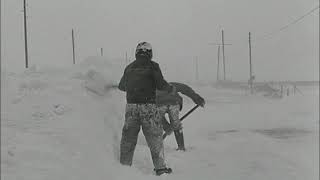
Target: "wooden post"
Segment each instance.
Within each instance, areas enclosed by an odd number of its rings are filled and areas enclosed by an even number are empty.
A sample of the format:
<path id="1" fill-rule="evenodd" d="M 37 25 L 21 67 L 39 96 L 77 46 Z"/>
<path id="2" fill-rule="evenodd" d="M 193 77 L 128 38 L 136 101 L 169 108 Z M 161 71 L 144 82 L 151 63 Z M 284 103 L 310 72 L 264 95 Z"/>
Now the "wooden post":
<path id="1" fill-rule="evenodd" d="M 219 78 L 220 74 L 220 48 L 221 46 L 224 47 L 227 45 L 231 45 L 233 44 L 228 44 L 224 43 L 224 40 L 223 43 L 209 43 L 209 45 L 217 45 L 218 47 L 218 59 L 217 74 L 217 80 L 220 80 L 220 76 Z M 224 70 L 224 79 L 226 79 L 225 76 L 225 67 Z M 223 61 L 223 65 L 224 67 L 224 63 Z"/>
<path id="2" fill-rule="evenodd" d="M 251 93 L 252 95 L 253 93 L 253 82 L 252 67 L 252 61 L 251 56 L 252 58 L 251 53 L 251 32 L 249 32 L 249 59 L 250 71 L 249 78 L 249 82 Z"/>
<path id="3" fill-rule="evenodd" d="M 2 59 L 2 4 L 1 0 L 0 1 L 0 63 Z M 0 70 L 1 68 L 1 62 L 0 64 Z"/>
<path id="4" fill-rule="evenodd" d="M 226 73 L 225 60 L 224 45 L 224 32 L 222 29 L 222 46 L 223 60 L 223 66 L 224 70 L 223 68 L 224 72 L 224 80 L 226 80 Z"/>
<path id="5" fill-rule="evenodd" d="M 26 0 L 23 1 L 24 13 L 24 33 L 25 49 L 25 67 L 27 68 L 29 67 L 28 54 L 28 44 L 27 29 L 27 17 L 26 12 L 27 14 L 26 9 Z"/>
<path id="6" fill-rule="evenodd" d="M 72 28 L 72 45 L 73 59 L 73 63 L 74 65 L 76 60 L 75 57 L 75 44 L 74 35 L 74 31 Z"/>
<path id="7" fill-rule="evenodd" d="M 103 55 L 103 48 L 100 49 L 101 55 L 102 57 Z"/>
<path id="8" fill-rule="evenodd" d="M 219 81 L 219 74 L 220 60 L 220 44 L 218 47 L 218 51 L 217 55 L 218 53 L 217 58 L 217 81 Z"/>

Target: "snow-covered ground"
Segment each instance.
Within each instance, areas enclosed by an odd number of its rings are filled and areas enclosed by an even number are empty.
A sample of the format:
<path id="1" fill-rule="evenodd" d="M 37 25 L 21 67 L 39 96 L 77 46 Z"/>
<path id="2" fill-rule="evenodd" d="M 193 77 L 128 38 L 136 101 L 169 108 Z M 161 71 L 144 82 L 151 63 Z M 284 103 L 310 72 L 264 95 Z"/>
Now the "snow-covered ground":
<path id="1" fill-rule="evenodd" d="M 121 130 L 124 119 L 125 94 L 115 89 L 110 89 L 107 93 L 103 92 L 102 82 L 109 84 L 117 84 L 125 66 L 93 58 L 72 68 L 60 69 L 43 69 L 31 68 L 27 71 L 20 73 L 1 72 L 1 178 L 5 180 L 85 180 L 92 179 L 96 180 L 105 179 L 177 179 L 192 180 L 196 179 L 207 180 L 215 179 L 236 180 L 317 180 L 319 176 L 319 101 L 319 87 L 298 87 L 303 91 L 303 95 L 299 94 L 278 99 L 273 99 L 257 95 L 250 95 L 239 89 L 226 89 L 194 84 L 193 88 L 206 99 L 206 106 L 195 111 L 183 123 L 187 152 L 175 152 L 176 144 L 173 136 L 168 137 L 165 141 L 165 153 L 168 165 L 174 169 L 172 174 L 158 177 L 153 174 L 153 167 L 149 150 L 141 132 L 135 154 L 132 168 L 121 166 L 118 161 L 119 155 L 119 143 L 121 136 Z M 192 102 L 186 98 L 182 114 L 193 106 Z"/>

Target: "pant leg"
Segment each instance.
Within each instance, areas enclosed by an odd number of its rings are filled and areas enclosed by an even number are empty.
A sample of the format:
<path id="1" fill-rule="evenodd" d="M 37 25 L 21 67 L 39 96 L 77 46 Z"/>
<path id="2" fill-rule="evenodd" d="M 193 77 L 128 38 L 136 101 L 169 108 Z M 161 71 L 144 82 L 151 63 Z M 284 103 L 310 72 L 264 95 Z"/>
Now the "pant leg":
<path id="1" fill-rule="evenodd" d="M 122 135 L 120 147 L 120 163 L 124 165 L 128 165 L 131 166 L 134 153 L 137 142 L 138 136 L 140 129 L 140 125 L 138 109 L 136 104 L 127 104 L 126 107 L 125 118 L 125 122 L 122 131 Z"/>
<path id="2" fill-rule="evenodd" d="M 180 150 L 185 150 L 184 139 L 182 127 L 182 124 L 179 118 L 180 105 L 170 105 L 168 111 L 170 122 L 174 131 L 175 138 L 178 146 L 179 151 Z"/>
<path id="3" fill-rule="evenodd" d="M 165 131 L 166 132 L 170 132 L 171 130 L 171 125 L 170 124 L 165 117 L 166 116 L 161 116 L 161 120 L 164 132 Z"/>
<path id="4" fill-rule="evenodd" d="M 163 128 L 164 131 L 167 132 L 171 131 L 171 126 L 169 122 L 167 120 L 165 116 L 166 112 L 167 114 L 168 106 L 166 105 L 160 105 L 159 107 L 158 105 L 158 110 L 160 114 L 161 118 L 161 120 Z"/>
<path id="5" fill-rule="evenodd" d="M 180 130 L 182 129 L 182 125 L 180 121 L 179 116 L 180 106 L 178 105 L 169 105 L 167 113 L 168 113 L 171 126 L 173 130 Z"/>
<path id="6" fill-rule="evenodd" d="M 153 104 L 148 104 L 143 106 L 143 110 L 140 113 L 142 128 L 145 137 L 148 145 L 149 146 L 152 158 L 155 169 L 159 169 L 164 168 L 166 167 L 164 153 L 164 149 L 162 136 L 163 132 L 161 119 L 161 115 L 159 111 L 157 106 Z"/>

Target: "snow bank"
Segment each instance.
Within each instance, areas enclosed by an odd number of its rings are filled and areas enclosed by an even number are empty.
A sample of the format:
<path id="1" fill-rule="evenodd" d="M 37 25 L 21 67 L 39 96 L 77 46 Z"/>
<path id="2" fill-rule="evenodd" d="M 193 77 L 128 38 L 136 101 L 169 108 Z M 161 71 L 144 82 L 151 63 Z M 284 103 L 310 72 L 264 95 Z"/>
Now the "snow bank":
<path id="1" fill-rule="evenodd" d="M 173 168 L 173 174 L 159 177 L 154 176 L 152 172 L 153 168 L 150 153 L 142 134 L 139 138 L 132 167 L 124 167 L 119 164 L 119 146 L 124 118 L 125 94 L 114 88 L 104 89 L 118 83 L 125 67 L 119 62 L 96 57 L 90 57 L 81 64 L 65 69 L 33 68 L 21 73 L 1 72 L 1 103 L 2 107 L 1 120 L 2 139 L 1 144 L 1 178 L 8 180 L 19 179 L 33 180 L 42 179 L 54 180 L 61 179 L 75 180 L 100 179 L 213 179 L 241 179 L 245 180 L 268 179 L 318 179 L 318 130 L 319 124 L 318 107 L 319 109 L 317 88 L 301 89 L 304 95 L 290 96 L 277 100 L 265 98 L 261 96 L 251 96 L 238 89 L 232 89 L 216 88 L 208 86 L 194 86 L 193 88 L 207 100 L 206 108 L 200 108 L 189 116 L 184 122 L 184 130 L 187 152 L 175 152 L 176 145 L 173 136 L 168 137 L 165 142 L 165 153 L 169 166 Z M 182 114 L 189 110 L 193 105 L 191 100 L 186 99 Z"/>

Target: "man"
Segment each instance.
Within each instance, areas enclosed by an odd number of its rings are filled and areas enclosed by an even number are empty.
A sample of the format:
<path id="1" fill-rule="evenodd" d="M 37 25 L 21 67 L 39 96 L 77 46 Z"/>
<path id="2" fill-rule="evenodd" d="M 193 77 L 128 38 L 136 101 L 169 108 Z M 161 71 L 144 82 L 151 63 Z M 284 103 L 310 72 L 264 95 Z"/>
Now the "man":
<path id="1" fill-rule="evenodd" d="M 184 138 L 182 129 L 182 125 L 179 119 L 179 113 L 182 109 L 183 102 L 183 98 L 180 96 L 178 92 L 179 92 L 187 96 L 192 99 L 194 103 L 199 105 L 204 108 L 205 102 L 205 101 L 201 96 L 194 92 L 192 88 L 186 85 L 181 83 L 172 82 L 169 84 L 173 85 L 176 89 L 176 93 L 169 93 L 165 91 L 157 91 L 157 102 L 160 106 L 159 108 L 161 113 L 163 126 L 164 129 L 167 134 L 171 134 L 172 131 L 174 131 L 175 138 L 178 146 L 177 150 L 180 150 L 185 151 Z M 165 115 L 167 113 L 170 121 L 170 125 L 166 120 Z"/>
<path id="2" fill-rule="evenodd" d="M 175 88 L 167 83 L 164 79 L 158 64 L 152 60 L 152 48 L 150 44 L 146 42 L 142 42 L 137 45 L 135 54 L 136 60 L 127 66 L 121 79 L 118 88 L 121 90 L 126 92 L 126 98 L 127 102 L 125 116 L 125 122 L 122 131 L 122 135 L 120 149 L 120 164 L 131 166 L 134 152 L 141 125 L 142 126 L 142 130 L 150 149 L 156 175 L 160 175 L 164 173 L 171 173 L 172 169 L 165 166 L 163 141 L 162 137 L 163 131 L 160 114 L 156 104 L 156 89 L 169 93 L 174 93 Z"/>

